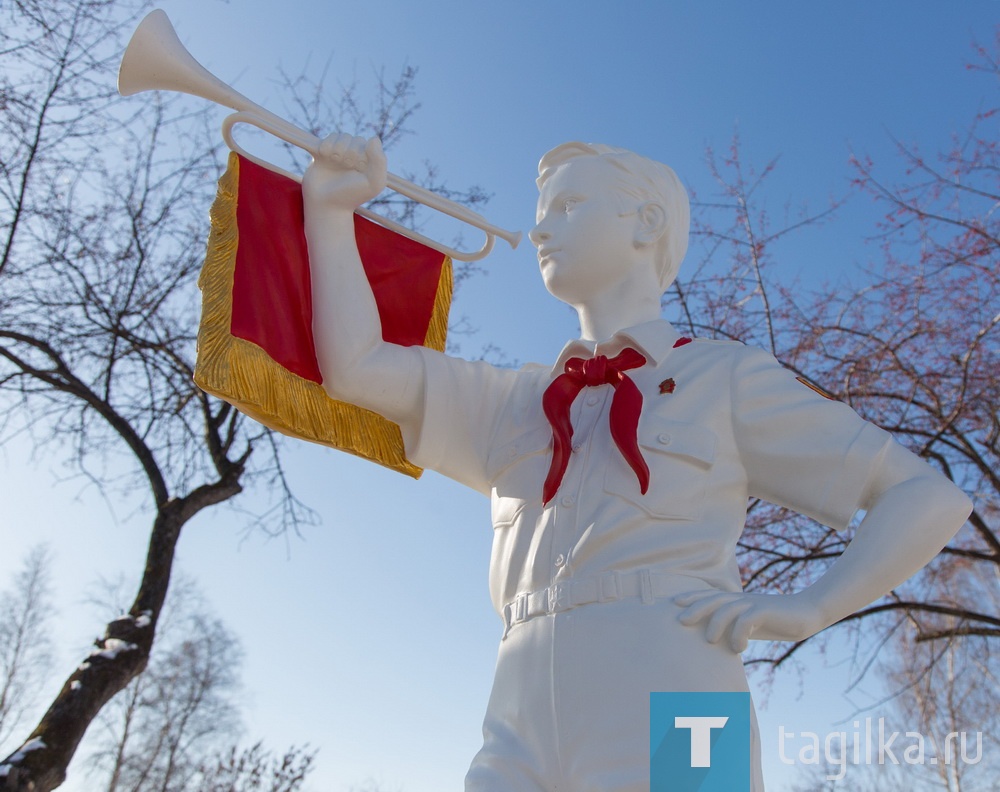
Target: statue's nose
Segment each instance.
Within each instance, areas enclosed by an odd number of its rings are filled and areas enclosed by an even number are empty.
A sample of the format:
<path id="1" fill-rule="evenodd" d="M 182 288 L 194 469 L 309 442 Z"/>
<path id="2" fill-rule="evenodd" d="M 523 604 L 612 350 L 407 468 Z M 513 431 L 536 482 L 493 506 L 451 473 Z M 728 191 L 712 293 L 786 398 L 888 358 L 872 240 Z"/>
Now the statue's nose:
<path id="1" fill-rule="evenodd" d="M 533 245 L 537 247 L 546 241 L 551 238 L 551 234 L 542 228 L 542 223 L 539 223 L 529 231 L 528 236 Z"/>

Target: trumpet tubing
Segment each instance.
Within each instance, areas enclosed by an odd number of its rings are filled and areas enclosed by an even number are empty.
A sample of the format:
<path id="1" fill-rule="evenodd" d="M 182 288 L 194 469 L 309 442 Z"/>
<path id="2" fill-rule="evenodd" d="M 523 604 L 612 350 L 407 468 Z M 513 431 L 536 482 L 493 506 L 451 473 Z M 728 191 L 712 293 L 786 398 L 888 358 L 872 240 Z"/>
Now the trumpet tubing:
<path id="1" fill-rule="evenodd" d="M 118 91 L 124 97 L 151 90 L 168 90 L 196 96 L 237 111 L 225 119 L 222 128 L 223 138 L 232 150 L 268 169 L 296 179 L 300 178 L 244 151 L 234 140 L 231 129 L 238 123 L 251 124 L 316 156 L 321 142 L 316 136 L 299 128 L 255 103 L 212 74 L 195 59 L 180 41 L 165 12 L 158 9 L 148 14 L 137 27 L 123 55 L 118 78 Z M 487 239 L 478 251 L 461 251 L 442 244 L 386 218 L 365 209 L 358 209 L 359 213 L 397 232 L 416 240 L 460 261 L 476 261 L 490 252 L 497 236 L 516 248 L 523 234 L 499 228 L 469 208 L 438 195 L 389 172 L 387 176 L 387 188 L 483 231 Z"/>

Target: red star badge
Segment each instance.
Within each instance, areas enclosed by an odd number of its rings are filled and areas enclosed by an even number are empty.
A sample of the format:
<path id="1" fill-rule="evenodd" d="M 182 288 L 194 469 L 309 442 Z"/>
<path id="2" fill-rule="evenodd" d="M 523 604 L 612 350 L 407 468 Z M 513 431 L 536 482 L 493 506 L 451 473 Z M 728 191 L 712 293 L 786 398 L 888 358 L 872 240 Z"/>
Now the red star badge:
<path id="1" fill-rule="evenodd" d="M 675 379 L 671 378 L 667 378 L 659 384 L 659 394 L 670 394 L 674 392 L 676 387 Z"/>

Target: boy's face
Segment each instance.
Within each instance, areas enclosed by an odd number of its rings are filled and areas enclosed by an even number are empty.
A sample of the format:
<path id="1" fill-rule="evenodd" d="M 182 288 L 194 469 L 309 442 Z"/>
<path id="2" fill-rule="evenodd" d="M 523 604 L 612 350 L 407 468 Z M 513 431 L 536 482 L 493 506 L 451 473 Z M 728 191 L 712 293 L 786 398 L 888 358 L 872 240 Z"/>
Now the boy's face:
<path id="1" fill-rule="evenodd" d="M 535 228 L 529 232 L 529 237 L 538 250 L 540 270 L 547 289 L 558 299 L 573 305 L 584 302 L 613 287 L 631 274 L 636 261 L 638 216 L 636 211 L 622 212 L 630 199 L 617 192 L 615 167 L 593 156 L 572 160 L 558 167 L 540 188 Z"/>

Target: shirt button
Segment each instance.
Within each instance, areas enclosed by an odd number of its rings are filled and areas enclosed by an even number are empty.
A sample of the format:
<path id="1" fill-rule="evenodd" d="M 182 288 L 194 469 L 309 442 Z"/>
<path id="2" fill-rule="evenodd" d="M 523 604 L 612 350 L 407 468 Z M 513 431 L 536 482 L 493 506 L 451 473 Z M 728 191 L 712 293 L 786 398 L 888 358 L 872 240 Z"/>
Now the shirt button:
<path id="1" fill-rule="evenodd" d="M 579 453 L 582 447 L 581 444 L 574 444 L 572 447 L 572 452 L 575 453 Z"/>
<path id="2" fill-rule="evenodd" d="M 671 440 L 671 436 L 667 433 L 660 433 L 657 438 L 660 443 L 665 445 L 669 444 Z"/>
<path id="3" fill-rule="evenodd" d="M 558 567 L 562 567 L 565 563 L 566 560 L 564 554 L 559 554 L 555 559 L 555 565 Z"/>
<path id="4" fill-rule="evenodd" d="M 571 496 L 567 495 L 561 498 L 560 503 L 565 507 L 571 507 L 575 504 L 575 499 Z"/>
<path id="5" fill-rule="evenodd" d="M 598 403 L 599 397 L 595 394 L 587 396 L 586 403 L 589 406 L 594 406 Z"/>

